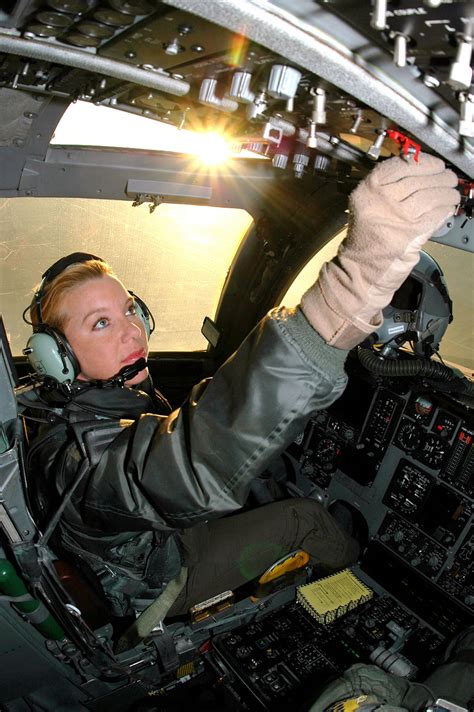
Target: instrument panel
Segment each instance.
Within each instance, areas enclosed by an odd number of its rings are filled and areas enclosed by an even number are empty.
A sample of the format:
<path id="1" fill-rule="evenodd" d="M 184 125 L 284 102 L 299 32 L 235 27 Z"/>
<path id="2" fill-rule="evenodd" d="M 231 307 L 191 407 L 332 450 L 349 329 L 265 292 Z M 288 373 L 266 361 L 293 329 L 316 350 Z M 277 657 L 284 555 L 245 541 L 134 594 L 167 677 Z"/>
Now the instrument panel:
<path id="1" fill-rule="evenodd" d="M 367 527 L 368 547 L 376 543 L 397 560 L 401 560 L 419 575 L 433 582 L 439 592 L 474 612 L 474 581 L 472 557 L 474 549 L 473 501 L 474 495 L 474 413 L 471 409 L 432 387 L 403 378 L 376 378 L 362 371 L 358 364 L 351 363 L 347 389 L 339 400 L 326 410 L 315 414 L 299 441 L 289 449 L 298 464 L 294 485 L 306 495 L 316 497 L 329 508 L 342 505 L 356 519 Z"/>
<path id="2" fill-rule="evenodd" d="M 214 642 L 213 665 L 228 678 L 232 676 L 232 690 L 239 705 L 226 700 L 226 709 L 277 710 L 288 710 L 290 704 L 296 709 L 307 709 L 310 702 L 316 699 L 322 688 L 352 664 L 363 661 L 374 663 L 386 670 L 407 677 L 429 673 L 443 648 L 443 637 L 424 625 L 404 607 L 388 596 L 376 594 L 373 600 L 330 625 L 321 625 L 302 607 L 295 603 L 291 603 L 259 620 L 250 622 L 237 630 L 217 636 Z"/>
<path id="3" fill-rule="evenodd" d="M 290 704 L 300 709 L 316 699 L 329 682 L 355 663 L 373 664 L 402 678 L 421 681 L 438 665 L 448 641 L 474 621 L 474 523 L 473 519 L 474 459 L 473 444 L 474 410 L 420 380 L 371 376 L 352 356 L 348 364 L 349 381 L 343 396 L 326 410 L 314 414 L 304 431 L 285 453 L 292 465 L 287 486 L 294 496 L 315 497 L 340 519 L 342 510 L 362 544 L 362 555 L 353 572 L 374 592 L 371 600 L 329 623 L 320 624 L 294 600 L 214 639 L 211 663 L 226 689 L 226 709 L 286 710 Z"/>

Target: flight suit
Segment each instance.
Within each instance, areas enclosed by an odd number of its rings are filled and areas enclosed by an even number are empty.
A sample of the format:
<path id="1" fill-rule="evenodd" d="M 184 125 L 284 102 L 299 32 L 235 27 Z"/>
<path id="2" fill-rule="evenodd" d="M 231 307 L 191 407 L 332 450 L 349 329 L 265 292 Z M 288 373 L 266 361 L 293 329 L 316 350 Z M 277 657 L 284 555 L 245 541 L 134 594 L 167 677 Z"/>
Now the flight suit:
<path id="1" fill-rule="evenodd" d="M 303 431 L 311 413 L 327 407 L 340 396 L 347 382 L 344 366 L 347 351 L 326 345 L 299 310 L 277 309 L 262 320 L 233 355 L 210 380 L 197 384 L 182 407 L 164 416 L 156 399 L 137 389 L 120 387 L 100 388 L 78 381 L 73 384 L 71 399 L 57 413 L 57 420 L 31 448 L 29 468 L 41 473 L 42 499 L 59 505 L 73 488 L 59 523 L 60 545 L 68 552 L 85 560 L 98 574 L 113 611 L 120 615 L 131 613 L 136 601 L 149 602 L 159 595 L 164 585 L 177 576 L 183 564 L 189 569 L 188 581 L 171 612 L 184 612 L 190 605 L 229 588 L 234 588 L 259 575 L 278 558 L 297 547 L 305 548 L 313 560 L 332 570 L 355 561 L 359 549 L 317 501 L 295 498 L 229 517 L 245 505 L 252 482 Z"/>

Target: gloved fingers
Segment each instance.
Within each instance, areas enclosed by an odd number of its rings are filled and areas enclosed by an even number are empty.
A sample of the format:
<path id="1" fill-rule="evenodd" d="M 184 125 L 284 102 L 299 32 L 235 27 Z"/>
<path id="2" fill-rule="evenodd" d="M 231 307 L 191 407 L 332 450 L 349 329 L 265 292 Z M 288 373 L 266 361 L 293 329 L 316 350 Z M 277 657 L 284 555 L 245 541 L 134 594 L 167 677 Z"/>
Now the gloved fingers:
<path id="1" fill-rule="evenodd" d="M 375 187 L 375 186 L 391 184 L 403 178 L 410 176 L 418 176 L 429 175 L 443 172 L 446 166 L 442 160 L 429 154 L 420 153 L 417 161 L 411 159 L 407 160 L 399 157 L 395 157 L 385 160 L 374 167 L 368 177 L 368 182 Z"/>
<path id="2" fill-rule="evenodd" d="M 411 222 L 422 220 L 427 231 L 434 225 L 438 226 L 444 218 L 454 213 L 456 207 L 460 200 L 460 196 L 457 190 L 450 188 L 443 188 L 435 191 L 431 188 L 417 191 L 398 204 L 407 220 Z M 438 214 L 443 216 L 437 221 Z"/>
<path id="3" fill-rule="evenodd" d="M 417 194 L 421 191 L 431 190 L 435 196 L 437 190 L 454 189 L 458 181 L 457 176 L 450 170 L 446 169 L 440 173 L 427 175 L 411 176 L 403 178 L 396 182 L 379 189 L 379 192 L 384 194 L 398 202 L 402 202 L 412 195 Z M 458 192 L 457 197 L 457 202 L 459 202 L 460 196 Z"/>

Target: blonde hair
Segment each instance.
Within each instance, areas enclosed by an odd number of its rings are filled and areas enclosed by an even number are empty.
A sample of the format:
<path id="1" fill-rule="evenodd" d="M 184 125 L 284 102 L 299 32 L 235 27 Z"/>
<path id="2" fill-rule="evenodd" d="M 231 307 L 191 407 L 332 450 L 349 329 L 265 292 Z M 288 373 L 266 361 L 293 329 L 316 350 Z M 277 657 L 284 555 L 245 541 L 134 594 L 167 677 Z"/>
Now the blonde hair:
<path id="1" fill-rule="evenodd" d="M 65 294 L 69 292 L 74 288 L 90 280 L 99 278 L 107 275 L 116 276 L 111 267 L 105 262 L 98 260 L 89 260 L 82 263 L 76 263 L 69 266 L 53 279 L 45 283 L 39 296 L 41 305 L 41 321 L 38 308 L 38 294 L 42 283 L 38 284 L 30 308 L 30 316 L 33 326 L 43 323 L 58 331 L 63 331 L 68 316 L 62 307 L 62 300 Z"/>

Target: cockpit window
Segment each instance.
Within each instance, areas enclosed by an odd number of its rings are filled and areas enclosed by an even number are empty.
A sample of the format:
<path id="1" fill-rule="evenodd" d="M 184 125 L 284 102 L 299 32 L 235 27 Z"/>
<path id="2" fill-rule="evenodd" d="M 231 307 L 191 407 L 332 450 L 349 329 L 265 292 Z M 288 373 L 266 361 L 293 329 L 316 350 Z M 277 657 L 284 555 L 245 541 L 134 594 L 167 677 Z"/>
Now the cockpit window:
<path id="1" fill-rule="evenodd" d="M 470 374 L 474 369 L 474 357 L 472 349 L 472 342 L 474 335 L 474 288 L 472 277 L 474 270 L 474 254 L 429 241 L 424 249 L 437 261 L 444 273 L 450 296 L 453 302 L 453 314 L 454 318 L 443 338 L 440 349 L 440 354 L 444 361 L 467 370 Z M 336 253 L 339 245 L 345 235 L 345 231 L 341 231 L 316 254 L 300 272 L 281 301 L 287 307 L 295 306 L 299 303 L 301 296 L 315 281 L 323 263 L 331 259 Z"/>
<path id="2" fill-rule="evenodd" d="M 336 255 L 339 245 L 346 235 L 346 229 L 343 229 L 321 248 L 305 266 L 296 277 L 281 301 L 281 304 L 287 307 L 294 307 L 299 303 L 302 295 L 315 281 L 323 264 L 331 259 Z"/>
<path id="3" fill-rule="evenodd" d="M 191 126 L 186 119 L 186 112 L 183 111 L 182 121 L 179 127 L 175 125 L 103 106 L 99 106 L 83 101 L 70 104 L 57 126 L 50 143 L 57 145 L 67 145 L 123 148 L 173 152 L 187 154 L 206 164 L 219 164 L 232 157 L 249 158 L 258 160 L 265 157 L 248 150 L 238 150 L 232 140 L 226 135 L 225 120 L 220 127 L 217 122 L 211 131 L 202 124 Z"/>
<path id="4" fill-rule="evenodd" d="M 474 254 L 461 250 L 434 243 L 430 241 L 425 250 L 437 261 L 444 273 L 450 296 L 453 303 L 453 320 L 443 338 L 440 351 L 442 357 L 453 364 L 468 369 L 471 374 L 474 370 L 474 355 L 473 351 L 474 325 L 474 287 L 472 275 L 474 274 Z"/>
<path id="5" fill-rule="evenodd" d="M 182 351 L 205 350 L 208 344 L 200 332 L 205 316 L 213 318 L 227 273 L 240 242 L 252 223 L 252 218 L 244 210 L 182 205 L 161 204 L 151 215 L 147 205 L 133 208 L 131 202 L 105 200 L 41 198 L 0 199 L 0 229 L 3 237 L 0 243 L 0 311 L 3 315 L 14 355 L 20 355 L 31 330 L 21 319 L 21 313 L 31 300 L 33 286 L 39 282 L 42 273 L 61 256 L 80 250 L 95 254 L 109 261 L 126 286 L 146 302 L 155 317 L 156 329 L 151 338 L 151 351 Z"/>

